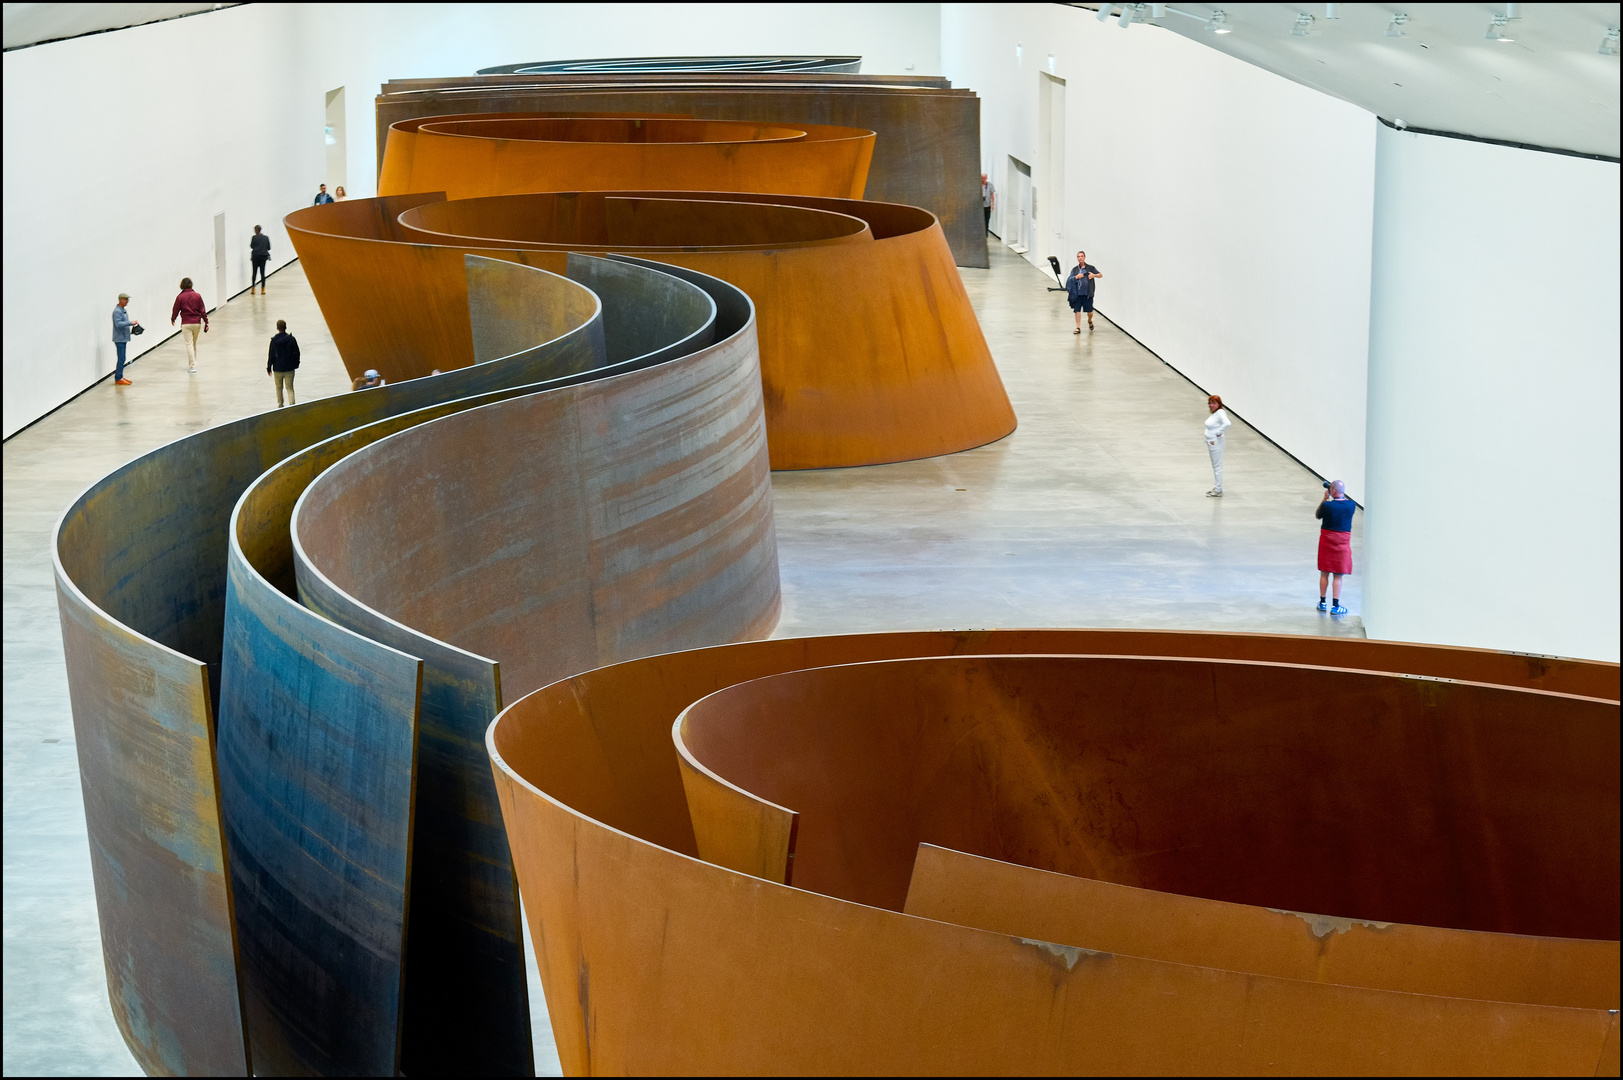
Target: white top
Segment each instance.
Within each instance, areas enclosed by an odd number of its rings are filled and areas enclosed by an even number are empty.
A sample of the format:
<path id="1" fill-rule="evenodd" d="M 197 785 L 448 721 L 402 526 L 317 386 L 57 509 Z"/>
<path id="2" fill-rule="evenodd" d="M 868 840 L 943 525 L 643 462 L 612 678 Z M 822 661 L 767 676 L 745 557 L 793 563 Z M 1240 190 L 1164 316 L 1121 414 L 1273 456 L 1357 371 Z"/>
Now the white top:
<path id="1" fill-rule="evenodd" d="M 1208 441 L 1223 437 L 1224 433 L 1232 424 L 1226 413 L 1226 409 L 1220 408 L 1208 416 L 1204 422 L 1205 436 Z"/>

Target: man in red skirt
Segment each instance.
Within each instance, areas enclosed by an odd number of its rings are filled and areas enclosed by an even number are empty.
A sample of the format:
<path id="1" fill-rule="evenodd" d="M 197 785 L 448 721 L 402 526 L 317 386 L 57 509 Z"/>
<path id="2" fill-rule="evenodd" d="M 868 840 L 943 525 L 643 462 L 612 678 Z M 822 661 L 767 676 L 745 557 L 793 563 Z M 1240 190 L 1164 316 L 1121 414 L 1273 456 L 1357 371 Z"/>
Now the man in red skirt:
<path id="1" fill-rule="evenodd" d="M 1318 567 L 1320 571 L 1320 599 L 1317 610 L 1338 616 L 1348 614 L 1339 599 L 1343 576 L 1352 572 L 1351 547 L 1351 523 L 1357 504 L 1346 496 L 1343 480 L 1335 480 L 1326 484 L 1323 498 L 1314 515 L 1322 521 L 1318 552 Z M 1332 603 L 1326 606 L 1326 589 L 1333 574 L 1334 578 L 1330 594 Z"/>

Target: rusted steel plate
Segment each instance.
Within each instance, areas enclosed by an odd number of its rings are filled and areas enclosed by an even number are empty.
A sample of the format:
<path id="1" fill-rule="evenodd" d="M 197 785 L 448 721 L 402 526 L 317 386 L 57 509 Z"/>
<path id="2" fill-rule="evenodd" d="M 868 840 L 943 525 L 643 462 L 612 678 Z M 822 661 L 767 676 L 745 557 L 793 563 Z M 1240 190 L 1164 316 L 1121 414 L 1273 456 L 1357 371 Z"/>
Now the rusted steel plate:
<path id="1" fill-rule="evenodd" d="M 489 742 L 561 1054 L 568 1072 L 920 1072 L 1326 1072 L 1591 1071 L 1605 1062 L 1613 1018 L 1603 1011 L 1413 995 L 1260 976 L 1087 951 L 909 916 L 744 876 L 695 859 L 669 724 L 685 705 L 714 691 L 780 670 L 905 654 L 910 644 L 943 653 L 1000 636 L 938 634 L 769 641 L 660 656 L 605 668 L 553 684 L 509 707 L 491 727 Z M 1031 631 L 1003 638 L 1006 645 L 1088 635 Z M 847 697 L 820 714 L 827 722 L 864 701 Z M 1228 635 L 1187 635 L 1223 648 Z"/>
<path id="2" fill-rule="evenodd" d="M 393 132 L 378 188 L 380 196 L 443 191 L 452 200 L 537 191 L 647 188 L 771 192 L 862 199 L 875 139 L 873 131 L 826 125 L 660 118 L 511 116 L 493 119 L 467 115 L 429 118 Z"/>
<path id="3" fill-rule="evenodd" d="M 207 664 L 154 642 L 109 617 L 66 576 L 57 558 L 56 585 L 104 961 L 113 1016 L 139 1066 L 149 1075 L 247 1075 L 246 1029 L 237 977 L 237 953 L 222 838 Z M 96 524 L 111 528 L 111 522 L 97 515 Z"/>
<path id="4" fill-rule="evenodd" d="M 425 203 L 399 214 L 399 233 L 422 243 L 530 251 L 621 251 L 688 267 L 726 279 L 754 297 L 760 311 L 762 366 L 774 469 L 837 467 L 906 460 L 964 450 L 1002 437 L 1014 429 L 1015 417 L 971 305 L 933 217 L 919 208 L 851 200 L 740 193 L 589 193 L 537 194 Z M 759 209 L 728 209 L 738 225 L 727 227 L 710 202 L 760 204 Z M 847 218 L 866 223 L 866 231 L 851 231 Z M 684 232 L 684 217 L 699 223 Z"/>
<path id="5" fill-rule="evenodd" d="M 971 90 L 955 90 L 941 78 L 795 73 L 670 73 L 579 73 L 563 75 L 499 75 L 445 79 L 390 80 L 376 99 L 377 153 L 381 168 L 391 125 L 399 121 L 455 113 L 547 113 L 576 116 L 607 113 L 680 114 L 706 119 L 843 126 L 874 131 L 876 136 L 865 195 L 871 199 L 922 207 L 937 216 L 956 264 L 984 268 L 988 263 L 979 181 L 981 155 L 979 101 Z"/>
<path id="6" fill-rule="evenodd" d="M 1083 946 L 1095 950 L 1286 978 L 1432 995 L 1597 1009 L 1617 1009 L 1619 994 L 1619 942 L 1475 932 L 1302 913 L 1235 904 L 1064 875 L 923 843 L 918 846 L 904 908 L 906 914 L 1023 937 Z"/>
<path id="7" fill-rule="evenodd" d="M 221 662 L 227 587 L 227 537 L 231 508 L 248 484 L 267 467 L 310 444 L 360 425 L 466 394 L 535 381 L 536 364 L 520 357 L 426 380 L 305 403 L 202 431 L 138 458 L 94 484 L 69 507 L 57 525 L 54 562 L 101 927 L 114 1017 L 138 1061 L 151 1073 L 245 1073 L 250 1069 L 214 755 L 214 694 Z M 566 299 L 533 313 L 533 327 L 560 336 L 590 323 L 600 340 L 597 302 L 588 291 L 566 285 Z"/>
<path id="8" fill-rule="evenodd" d="M 233 663 L 223 684 L 219 768 L 240 940 L 251 1044 L 256 1070 L 275 1075 L 393 1075 L 397 1069 L 421 661 L 355 635 L 295 606 L 273 590 L 241 587 L 242 564 L 232 561 L 226 650 Z"/>
<path id="9" fill-rule="evenodd" d="M 322 606 L 345 607 L 350 625 L 389 621 L 501 663 L 504 693 L 524 692 L 570 671 L 697 642 L 757 636 L 770 630 L 778 614 L 778 582 L 754 327 L 745 296 L 723 282 L 711 281 L 725 305 L 686 281 L 694 327 L 715 323 L 726 336 L 714 345 L 622 375 L 469 411 L 371 446 L 324 474 L 304 495 L 294 519 L 301 588 L 325 590 Z M 663 295 L 666 273 L 628 262 L 617 269 L 642 279 L 648 302 L 637 305 L 651 318 L 681 312 L 678 294 Z M 456 485 L 435 482 L 447 462 L 456 462 Z"/>
<path id="10" fill-rule="evenodd" d="M 793 869 L 796 886 L 894 910 L 904 907 L 917 844 L 925 842 L 1039 869 L 1218 900 L 1372 920 L 1515 934 L 1599 939 L 1615 935 L 1619 921 L 1617 703 L 1507 688 L 1290 665 L 1166 658 L 990 656 L 898 660 L 786 673 L 727 688 L 688 708 L 681 731 L 694 758 L 736 786 L 799 814 Z"/>

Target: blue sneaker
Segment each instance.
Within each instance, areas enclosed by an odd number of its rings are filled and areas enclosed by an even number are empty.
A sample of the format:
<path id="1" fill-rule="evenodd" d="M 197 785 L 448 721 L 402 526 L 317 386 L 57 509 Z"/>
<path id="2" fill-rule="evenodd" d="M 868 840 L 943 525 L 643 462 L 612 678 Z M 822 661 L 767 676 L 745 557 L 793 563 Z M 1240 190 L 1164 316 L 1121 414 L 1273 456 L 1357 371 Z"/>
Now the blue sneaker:
<path id="1" fill-rule="evenodd" d="M 1330 613 L 1335 616 L 1340 616 L 1348 614 L 1348 609 L 1338 603 L 1330 608 Z"/>
<path id="2" fill-rule="evenodd" d="M 1317 604 L 1317 610 L 1321 612 L 1326 612 L 1328 609 L 1328 604 L 1322 600 Z"/>

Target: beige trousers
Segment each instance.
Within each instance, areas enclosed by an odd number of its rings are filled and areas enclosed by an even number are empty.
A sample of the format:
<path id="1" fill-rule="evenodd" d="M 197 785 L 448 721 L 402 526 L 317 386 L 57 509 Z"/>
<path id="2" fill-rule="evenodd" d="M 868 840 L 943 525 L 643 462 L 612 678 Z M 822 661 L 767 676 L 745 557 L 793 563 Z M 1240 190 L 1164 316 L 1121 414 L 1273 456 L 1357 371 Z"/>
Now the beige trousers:
<path id="1" fill-rule="evenodd" d="M 284 385 L 286 390 L 286 405 L 296 404 L 294 397 L 294 377 L 297 371 L 273 371 L 278 408 L 283 407 L 283 397 Z"/>
<path id="2" fill-rule="evenodd" d="M 197 361 L 198 345 L 199 337 L 203 331 L 203 323 L 181 325 L 182 338 L 186 348 L 189 369 L 195 370 Z"/>

